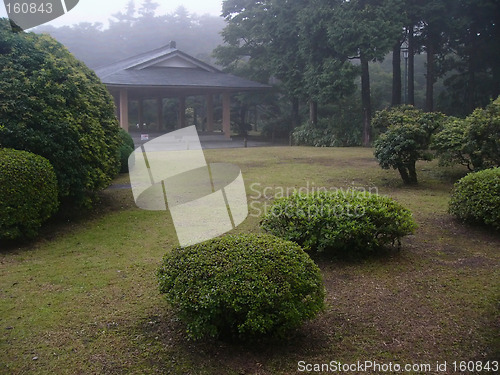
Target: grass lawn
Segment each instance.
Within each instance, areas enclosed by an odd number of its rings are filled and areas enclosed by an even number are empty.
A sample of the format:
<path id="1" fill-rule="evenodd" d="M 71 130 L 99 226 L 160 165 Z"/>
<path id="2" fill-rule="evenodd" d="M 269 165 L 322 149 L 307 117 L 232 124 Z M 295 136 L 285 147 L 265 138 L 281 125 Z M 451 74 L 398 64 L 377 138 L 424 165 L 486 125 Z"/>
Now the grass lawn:
<path id="1" fill-rule="evenodd" d="M 304 364 L 338 362 L 375 361 L 379 364 L 432 364 L 432 370 L 412 373 L 436 373 L 436 362 L 447 363 L 447 373 L 454 373 L 452 361 L 482 361 L 500 359 L 500 245 L 500 235 L 487 229 L 468 226 L 455 221 L 446 211 L 452 183 L 465 173 L 460 168 L 444 169 L 431 162 L 418 164 L 420 186 L 404 188 L 396 171 L 384 171 L 379 168 L 371 149 L 342 148 L 271 147 L 240 149 L 205 150 L 208 162 L 231 162 L 242 168 L 253 216 L 268 203 L 270 196 L 293 187 L 364 188 L 391 196 L 412 210 L 419 225 L 416 235 L 404 238 L 401 252 L 358 262 L 335 262 L 315 256 L 323 273 L 327 296 L 327 310 L 282 342 L 263 342 L 252 346 L 220 341 L 190 342 L 185 337 L 182 326 L 157 290 L 155 274 L 162 257 L 177 242 L 169 212 L 142 211 L 135 207 L 130 189 L 111 188 L 103 193 L 102 203 L 92 214 L 77 218 L 55 220 L 47 225 L 39 239 L 30 244 L 3 246 L 0 257 L 0 374 L 292 374 L 297 372 L 299 360 Z M 250 217 L 234 232 L 258 232 L 258 217 Z M 128 175 L 122 175 L 114 183 L 119 187 L 128 182 Z"/>

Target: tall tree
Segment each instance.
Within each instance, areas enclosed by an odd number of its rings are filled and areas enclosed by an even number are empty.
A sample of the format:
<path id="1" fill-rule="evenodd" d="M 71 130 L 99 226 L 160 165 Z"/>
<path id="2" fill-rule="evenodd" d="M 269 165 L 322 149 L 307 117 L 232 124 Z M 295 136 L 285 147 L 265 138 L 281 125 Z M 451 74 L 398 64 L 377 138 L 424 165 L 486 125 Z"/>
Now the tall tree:
<path id="1" fill-rule="evenodd" d="M 136 8 L 134 0 L 130 0 L 127 4 L 125 10 L 126 11 L 121 11 L 112 15 L 118 22 L 126 23 L 130 25 L 131 24 L 136 20 Z"/>
<path id="2" fill-rule="evenodd" d="M 232 71 L 260 81 L 266 81 L 272 76 L 279 80 L 281 87 L 290 100 L 292 107 L 292 119 L 293 125 L 297 125 L 299 100 L 305 96 L 304 84 L 304 72 L 306 68 L 305 63 L 299 50 L 299 40 L 300 34 L 298 17 L 300 11 L 307 5 L 307 1 L 303 0 L 250 1 L 246 0 L 225 0 L 223 4 L 223 9 L 222 13 L 227 23 L 222 33 L 225 45 L 217 47 L 214 53 L 218 62 Z M 241 71 L 243 66 L 246 71 Z"/>
<path id="3" fill-rule="evenodd" d="M 318 104 L 329 104 L 336 101 L 342 97 L 351 94 L 354 89 L 353 80 L 358 74 L 358 69 L 347 61 L 346 57 L 336 50 L 329 37 L 329 28 L 335 16 L 335 10 L 342 2 L 338 0 L 325 2 L 321 0 L 317 0 L 309 3 L 307 7 L 299 11 L 300 16 L 299 21 L 300 29 L 299 52 L 305 65 L 304 82 L 303 88 L 309 101 L 310 113 L 310 121 L 313 125 L 317 122 Z"/>
<path id="4" fill-rule="evenodd" d="M 392 86 L 392 96 L 391 105 L 396 106 L 401 104 L 402 89 L 401 70 L 401 42 L 398 40 L 395 44 L 392 51 L 392 67 L 393 67 L 392 71 L 393 75 Z"/>
<path id="5" fill-rule="evenodd" d="M 301 51 L 301 11 L 307 9 L 308 2 L 304 0 L 297 0 L 293 1 L 283 0 L 275 0 L 274 5 L 271 11 L 271 16 L 276 22 L 267 22 L 267 30 L 269 34 L 273 36 L 270 42 L 270 55 L 272 59 L 272 64 L 271 71 L 274 76 L 279 79 L 285 92 L 289 97 L 291 105 L 292 121 L 291 125 L 292 129 L 299 125 L 299 107 L 300 101 L 307 98 L 307 93 L 305 89 L 306 80 L 304 74 L 307 64 L 306 58 Z"/>
<path id="6" fill-rule="evenodd" d="M 152 0 L 144 0 L 139 9 L 139 13 L 142 17 L 147 18 L 151 18 L 155 16 L 155 12 L 156 10 L 159 6 L 160 5 Z"/>
<path id="7" fill-rule="evenodd" d="M 413 39 L 414 43 L 412 47 L 415 51 L 419 45 L 423 46 L 426 56 L 426 92 L 424 109 L 428 112 L 434 111 L 434 85 L 439 77 L 443 75 L 445 71 L 439 64 L 448 51 L 448 33 L 453 12 L 452 11 L 453 6 L 457 3 L 456 0 L 409 0 L 411 17 L 416 25 L 412 27 L 415 33 Z"/>
<path id="8" fill-rule="evenodd" d="M 449 39 L 450 51 L 445 68 L 454 72 L 444 81 L 448 91 L 442 96 L 447 97 L 447 106 L 446 110 L 458 115 L 464 116 L 470 113 L 477 107 L 483 107 L 500 94 L 500 51 L 498 47 L 500 43 L 500 2 L 488 0 L 462 0 L 454 5 L 452 17 L 453 21 L 449 30 Z"/>
<path id="9" fill-rule="evenodd" d="M 363 145 L 368 147 L 371 143 L 371 124 L 372 110 L 370 90 L 369 61 L 381 61 L 392 48 L 400 33 L 403 26 L 403 2 L 399 0 L 344 0 L 340 7 L 336 8 L 335 17 L 332 21 L 329 28 L 329 35 L 332 43 L 337 51 L 349 59 L 359 59 L 361 70 L 361 95 L 363 111 Z"/>
<path id="10" fill-rule="evenodd" d="M 270 36 L 265 30 L 269 14 L 268 9 L 270 5 L 270 1 L 265 1 L 259 2 L 244 0 L 227 0 L 223 2 L 222 14 L 227 24 L 221 34 L 226 45 L 219 46 L 214 50 L 214 54 L 218 62 L 231 71 L 237 70 L 242 64 L 247 66 L 249 78 L 257 79 L 257 75 L 269 78 L 271 62 L 269 46 L 270 40 Z"/>

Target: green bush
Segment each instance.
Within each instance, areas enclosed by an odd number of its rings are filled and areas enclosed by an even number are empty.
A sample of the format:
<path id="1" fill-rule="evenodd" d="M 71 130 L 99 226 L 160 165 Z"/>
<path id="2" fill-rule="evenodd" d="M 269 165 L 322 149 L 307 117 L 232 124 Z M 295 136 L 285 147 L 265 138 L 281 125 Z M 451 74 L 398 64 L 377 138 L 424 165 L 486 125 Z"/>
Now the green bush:
<path id="1" fill-rule="evenodd" d="M 307 250 L 325 251 L 340 257 L 354 257 L 376 251 L 389 244 L 400 243 L 400 239 L 404 236 L 413 233 L 416 225 L 412 217 L 411 212 L 389 197 L 351 190 L 334 192 L 320 191 L 308 194 L 295 193 L 288 197 L 276 199 L 261 221 L 262 228 L 268 232 L 284 239 L 294 241 Z"/>
<path id="2" fill-rule="evenodd" d="M 472 162 L 470 156 L 470 147 L 468 144 L 467 140 L 469 132 L 469 125 L 466 120 L 452 117 L 449 117 L 444 124 L 442 129 L 433 137 L 431 148 L 436 151 L 436 154 L 439 158 L 439 165 L 446 165 L 461 164 L 468 167 L 469 170 L 473 170 Z"/>
<path id="3" fill-rule="evenodd" d="M 397 169 L 402 179 L 405 184 L 417 184 L 416 162 L 420 160 L 431 160 L 433 156 L 429 149 L 432 133 L 440 127 L 445 118 L 441 113 L 426 113 L 409 106 L 402 107 L 396 107 L 378 112 L 375 117 L 373 123 L 375 128 L 384 131 L 375 142 L 375 156 L 383 169 Z"/>
<path id="4" fill-rule="evenodd" d="M 119 169 L 119 150 L 118 123 L 114 113 L 113 99 L 95 73 L 71 55 L 67 49 L 49 36 L 22 32 L 13 33 L 8 20 L 0 18 L 0 99 L 0 121 L 4 127 L 0 131 L 0 144 L 5 147 L 28 151 L 47 158 L 53 166 L 57 176 L 60 198 L 79 206 L 89 203 L 89 198 L 94 193 L 108 186 Z"/>
<path id="5" fill-rule="evenodd" d="M 432 144 L 432 148 L 435 149 L 442 165 L 461 164 L 467 166 L 469 170 L 477 171 L 483 169 L 500 166 L 500 97 L 483 109 L 477 109 L 465 119 L 450 118 L 444 125 L 440 132 L 435 135 Z"/>
<path id="6" fill-rule="evenodd" d="M 468 174 L 456 183 L 452 194 L 449 206 L 449 211 L 463 221 L 481 223 L 488 225 L 500 230 L 500 167 Z"/>
<path id="7" fill-rule="evenodd" d="M 313 126 L 309 123 L 296 128 L 293 133 L 293 138 L 296 145 L 305 145 L 317 147 L 348 147 L 361 145 L 361 129 L 357 127 L 353 126 L 353 122 L 358 124 L 353 116 L 349 117 L 345 112 L 340 112 L 327 118 L 323 118 L 319 119 L 317 124 Z"/>
<path id="8" fill-rule="evenodd" d="M 471 150 L 471 160 L 475 170 L 485 169 L 500 166 L 500 97 L 484 109 L 478 108 L 470 115 L 466 119 L 469 125 L 468 143 Z"/>
<path id="9" fill-rule="evenodd" d="M 286 139 L 289 137 L 289 133 L 291 128 L 292 120 L 291 116 L 276 116 L 278 117 L 269 118 L 264 120 L 261 130 L 261 134 L 268 139 Z"/>
<path id="10" fill-rule="evenodd" d="M 120 173 L 128 173 L 128 159 L 134 150 L 135 146 L 132 138 L 129 133 L 121 128 L 119 130 L 120 143 L 121 142 L 119 150 L 120 154 Z"/>
<path id="11" fill-rule="evenodd" d="M 321 118 L 316 125 L 311 125 L 309 122 L 297 128 L 293 132 L 293 140 L 296 145 L 304 145 L 318 147 L 332 147 L 339 146 L 339 142 L 335 134 L 332 133 L 330 128 L 327 125 L 327 121 Z"/>
<path id="12" fill-rule="evenodd" d="M 41 225 L 57 211 L 59 204 L 58 199 L 57 180 L 53 169 L 48 160 L 40 156 L 27 152 L 4 148 L 0 150 L 0 239 L 32 238 L 36 236 Z"/>
<path id="13" fill-rule="evenodd" d="M 245 235 L 233 236 L 229 235 L 184 248 L 176 248 L 165 255 L 162 266 L 158 272 L 160 291 L 165 294 L 167 299 L 178 312 L 179 316 L 187 325 L 187 331 L 190 337 L 196 339 L 204 337 L 237 337 L 241 339 L 253 339 L 261 336 L 282 337 L 291 330 L 298 327 L 305 320 L 312 319 L 324 306 L 324 289 L 319 269 L 304 251 L 296 244 L 268 235 Z"/>

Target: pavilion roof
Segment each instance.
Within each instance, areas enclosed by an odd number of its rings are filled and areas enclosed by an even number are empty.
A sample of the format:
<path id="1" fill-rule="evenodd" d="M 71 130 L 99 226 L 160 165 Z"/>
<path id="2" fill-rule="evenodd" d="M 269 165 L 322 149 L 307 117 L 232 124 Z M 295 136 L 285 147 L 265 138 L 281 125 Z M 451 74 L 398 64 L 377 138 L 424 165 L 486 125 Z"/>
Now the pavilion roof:
<path id="1" fill-rule="evenodd" d="M 243 91 L 268 89 L 272 86 L 263 84 L 222 72 L 218 69 L 195 58 L 175 48 L 175 42 L 157 49 L 134 56 L 106 66 L 95 69 L 96 73 L 103 83 L 109 86 L 134 87 L 150 87 L 170 89 L 209 89 Z"/>

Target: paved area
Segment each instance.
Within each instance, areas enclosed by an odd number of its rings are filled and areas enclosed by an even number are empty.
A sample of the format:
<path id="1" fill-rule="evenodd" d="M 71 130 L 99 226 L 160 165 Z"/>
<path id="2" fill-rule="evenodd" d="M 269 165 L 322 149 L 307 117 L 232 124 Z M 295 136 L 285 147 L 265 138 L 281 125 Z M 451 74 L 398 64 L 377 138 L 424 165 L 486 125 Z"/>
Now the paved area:
<path id="1" fill-rule="evenodd" d="M 234 137 L 230 139 L 225 138 L 223 134 L 215 134 L 213 133 L 209 134 L 199 133 L 200 142 L 203 149 L 237 148 L 245 147 L 245 143 L 243 137 Z M 164 133 L 134 133 L 130 133 L 134 141 L 135 146 L 138 147 L 147 142 L 155 138 L 164 134 Z M 272 144 L 274 143 L 254 139 L 250 136 L 246 143 L 246 147 L 256 147 L 277 146 L 280 144 Z"/>

